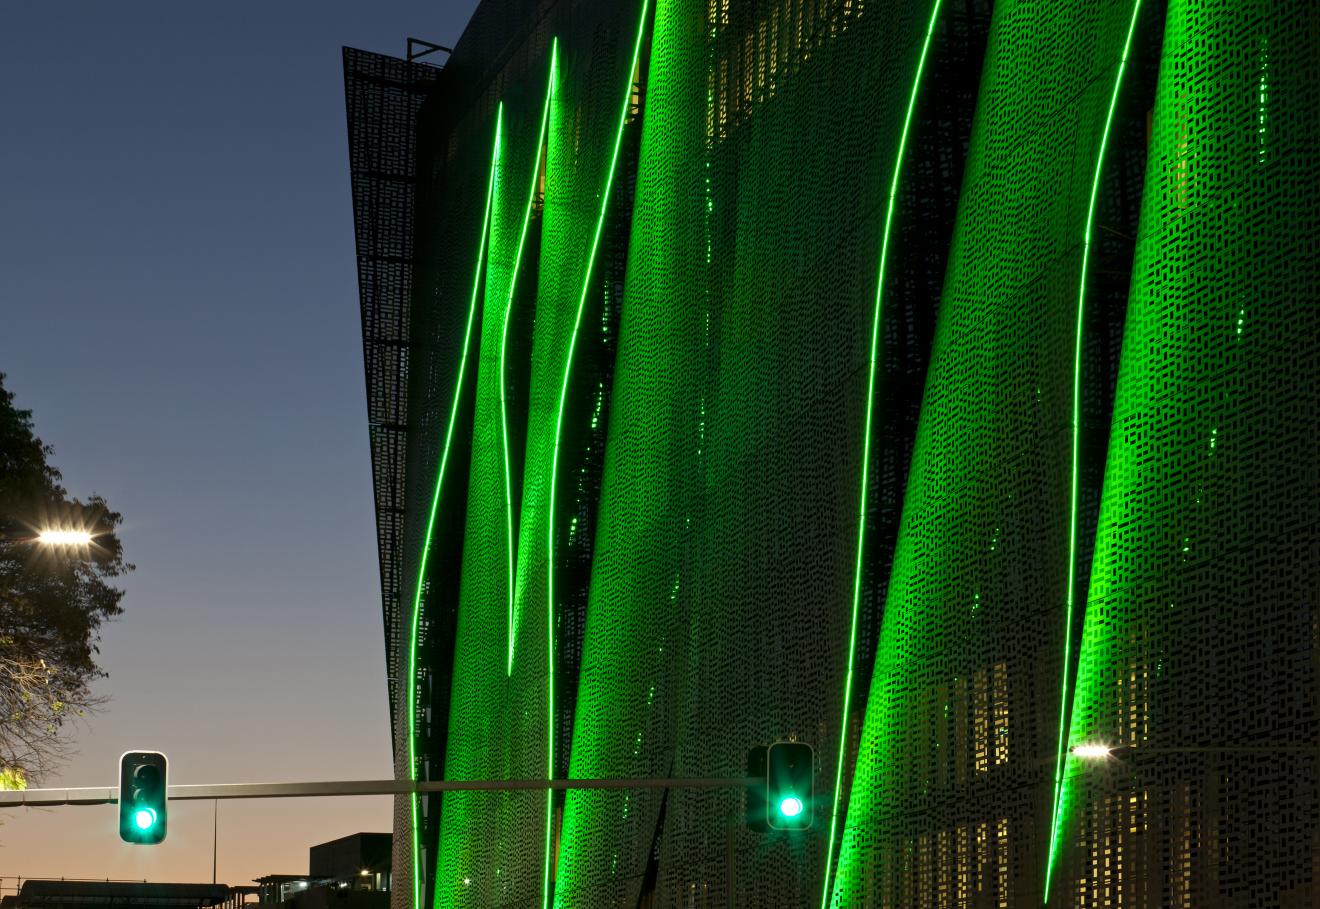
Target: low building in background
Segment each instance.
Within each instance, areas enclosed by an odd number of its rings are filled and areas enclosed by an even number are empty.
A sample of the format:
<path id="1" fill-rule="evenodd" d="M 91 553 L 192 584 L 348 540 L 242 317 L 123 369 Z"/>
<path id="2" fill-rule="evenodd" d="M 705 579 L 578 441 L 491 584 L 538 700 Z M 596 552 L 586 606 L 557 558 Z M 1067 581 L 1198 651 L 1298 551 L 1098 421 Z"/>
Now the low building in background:
<path id="1" fill-rule="evenodd" d="M 279 905 L 295 909 L 384 909 L 388 906 L 391 877 L 392 834 L 387 833 L 358 833 L 310 847 L 309 868 L 306 875 L 272 874 L 255 879 L 261 905 Z"/>
<path id="2" fill-rule="evenodd" d="M 311 875 L 272 874 L 256 878 L 255 881 L 258 886 L 259 902 L 263 905 L 275 905 L 291 903 L 296 895 L 309 889 L 315 883 Z"/>
<path id="3" fill-rule="evenodd" d="M 315 846 L 310 849 L 309 871 L 313 877 L 328 881 L 335 887 L 344 887 L 356 891 L 390 891 L 392 837 L 391 833 L 357 833 Z"/>

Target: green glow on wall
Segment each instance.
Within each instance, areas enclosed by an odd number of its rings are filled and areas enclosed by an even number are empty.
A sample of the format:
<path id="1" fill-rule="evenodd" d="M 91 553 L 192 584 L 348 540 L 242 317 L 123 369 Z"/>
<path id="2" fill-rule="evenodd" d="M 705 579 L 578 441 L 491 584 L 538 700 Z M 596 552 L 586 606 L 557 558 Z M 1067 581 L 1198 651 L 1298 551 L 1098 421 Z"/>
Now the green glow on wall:
<path id="1" fill-rule="evenodd" d="M 507 375 L 506 360 L 508 329 L 516 287 L 542 167 L 542 154 L 546 140 L 551 102 L 554 95 L 558 60 L 558 39 L 552 39 L 550 67 L 545 98 L 536 145 L 536 156 L 532 172 L 525 211 L 523 216 L 502 324 L 499 369 L 499 385 L 506 521 L 508 579 L 507 584 L 508 633 L 507 675 L 512 676 L 516 634 L 515 609 L 515 587 L 513 510 L 507 407 Z"/>
<path id="2" fill-rule="evenodd" d="M 1309 845 L 1315 819 L 1314 758 L 1294 762 L 1283 749 L 1258 757 L 1228 752 L 1314 742 L 1317 717 L 1314 695 L 1315 483 L 1320 310 L 1314 303 L 1320 263 L 1313 253 L 1320 182 L 1293 178 L 1294 162 L 1309 160 L 1320 141 L 1315 95 L 1319 72 L 1313 9 L 1302 4 L 1171 0 L 1167 7 L 1116 390 L 1067 734 L 1068 750 L 1051 829 L 1052 905 L 1074 905 L 1079 895 L 1104 889 L 1111 905 L 1225 899 L 1264 906 L 1316 899 Z M 1260 55 L 1269 48 L 1270 152 L 1262 162 L 1258 135 Z M 1118 764 L 1077 759 L 1071 750 L 1084 742 L 1124 748 Z M 1287 800 L 1294 822 L 1281 821 L 1278 798 Z M 1233 883 L 1220 883 L 1227 854 Z M 1241 326 L 1246 305 L 1253 310 L 1250 330 Z M 1201 842 L 1187 848 L 1188 831 Z"/>
<path id="3" fill-rule="evenodd" d="M 1135 0 L 1120 60 L 1115 76 L 1093 175 L 1085 228 L 1075 324 L 1071 427 L 1071 464 L 1069 502 L 1069 552 L 1061 675 L 1061 686 L 1050 839 L 1043 896 L 1044 902 L 1048 903 L 1055 866 L 1063 775 L 1066 758 L 1067 720 L 1069 693 L 1072 620 L 1076 590 L 1080 436 L 1082 380 L 1083 326 L 1088 271 L 1095 212 L 1107 145 L 1142 0 Z"/>
<path id="4" fill-rule="evenodd" d="M 859 501 L 857 538 L 849 632 L 848 653 L 829 831 L 825 855 L 821 901 L 822 907 L 827 907 L 830 900 L 834 849 L 842 799 L 842 786 L 845 758 L 863 580 L 864 550 L 876 377 L 878 360 L 884 283 L 897 193 L 913 114 L 942 0 L 934 0 L 908 100 L 886 204 L 869 348 L 868 374 Z"/>
<path id="5" fill-rule="evenodd" d="M 1005 0 L 994 5 L 938 315 L 882 617 L 866 714 L 833 871 L 832 906 L 909 905 L 938 900 L 939 882 L 965 872 L 968 887 L 986 902 L 1038 901 L 1044 882 L 1058 717 L 1057 656 L 1063 648 L 1071 511 L 1086 501 L 1069 495 L 1075 471 L 1072 437 L 1082 234 L 1115 70 L 1130 30 L 1132 5 L 1100 8 L 1081 0 L 1048 4 Z M 968 865 L 954 850 L 934 847 L 966 836 L 987 844 L 991 861 Z M 892 307 L 901 260 L 889 262 L 888 306 Z M 1023 856 L 1022 872 L 997 856 Z"/>
<path id="6" fill-rule="evenodd" d="M 446 705 L 437 699 L 434 709 L 448 710 L 444 774 L 453 780 L 543 777 L 545 677 L 542 641 L 545 503 L 554 402 L 569 314 L 560 285 L 577 288 L 587 229 L 563 230 L 574 209 L 567 192 L 578 155 L 563 124 L 580 99 L 564 99 L 564 46 L 560 38 L 553 93 L 547 90 L 555 44 L 547 33 L 533 44 L 521 78 L 497 86 L 503 103 L 501 160 L 496 172 L 483 299 L 473 340 L 476 384 L 471 393 L 471 443 L 456 619 L 453 629 L 453 667 Z M 541 828 L 524 818 L 540 818 L 543 790 L 520 792 L 449 791 L 442 796 L 434 874 L 436 909 L 499 904 L 538 905 L 541 880 Z M 459 122 L 453 148 L 466 150 L 479 140 L 484 104 L 473 113 L 474 124 Z M 515 652 L 510 666 L 509 583 L 513 583 Z M 541 208 L 538 169 L 546 181 L 546 204 Z M 555 241 L 565 234 L 583 238 L 575 244 Z M 509 555 L 512 546 L 515 570 L 510 580 Z M 529 194 L 537 193 L 528 219 Z"/>
<path id="7" fill-rule="evenodd" d="M 1089 556 L 1097 316 L 1117 324 L 1124 300 L 1107 275 L 1127 243 L 1108 242 L 1111 204 L 1123 219 L 1141 129 L 1127 113 L 1156 5 L 999 0 L 948 262 L 912 239 L 934 235 L 954 194 L 933 195 L 926 165 L 961 172 L 960 144 L 971 102 L 940 82 L 972 68 L 954 52 L 986 7 L 923 6 L 824 4 L 809 47 L 787 43 L 794 3 L 770 3 L 766 25 L 712 0 L 656 0 L 654 45 L 646 51 L 649 0 L 637 0 L 643 20 L 632 43 L 635 7 L 551 3 L 543 23 L 489 63 L 495 75 L 451 125 L 464 216 L 446 306 L 445 374 L 433 379 L 409 505 L 409 548 L 417 547 L 430 464 L 439 463 L 414 602 L 408 668 L 416 681 L 423 614 L 434 630 L 454 492 L 468 482 L 462 583 L 451 692 L 465 709 L 451 714 L 445 778 L 536 778 L 564 773 L 565 720 L 573 716 L 571 778 L 737 775 L 744 745 L 779 725 L 823 739 L 821 776 L 834 782 L 828 837 L 760 838 L 737 824 L 742 793 L 593 791 L 444 794 L 435 906 L 580 906 L 675 903 L 695 883 L 708 903 L 873 905 L 1067 903 L 1091 885 L 1100 829 L 1143 812 L 1111 797 L 1146 793 L 1146 766 L 1195 788 L 1212 775 L 1181 776 L 1199 757 L 1127 767 L 1096 782 L 1064 746 L 1091 738 L 1178 745 L 1178 734 L 1224 735 L 1212 720 L 1175 729 L 1195 680 L 1155 676 L 1222 669 L 1176 637 L 1195 611 L 1212 648 L 1235 627 L 1205 621 L 1247 604 L 1229 569 L 1275 586 L 1276 599 L 1232 618 L 1314 622 L 1302 560 L 1277 534 L 1283 527 L 1314 544 L 1314 518 L 1248 499 L 1267 539 L 1235 495 L 1307 491 L 1279 467 L 1313 436 L 1315 395 L 1295 392 L 1314 371 L 1314 347 L 1313 184 L 1289 170 L 1314 143 L 1314 68 L 1288 42 L 1309 19 L 1276 30 L 1255 0 L 1249 30 L 1217 29 L 1236 4 L 1172 0 L 1170 19 L 1184 34 L 1169 42 L 1155 122 L 1094 561 Z M 917 384 L 933 295 L 942 299 L 908 486 L 886 428 L 916 414 L 888 412 L 889 379 Z M 494 99 L 500 97 L 482 239 L 457 383 L 451 365 Z M 646 115 L 635 176 L 630 98 L 616 128 L 616 95 L 631 48 L 630 77 L 645 56 Z M 1161 843 L 1134 824 L 1120 876 L 1161 882 L 1130 862 L 1159 862 Z M 426 717 L 414 692 L 407 721 L 410 778 L 425 777 Z M 903 513 L 884 608 L 873 611 L 891 514 Z M 430 827 L 411 796 L 414 907 L 421 909 L 419 855 Z M 455 413 L 475 401 L 471 477 L 450 478 L 470 446 Z M 1135 667 L 1167 700 L 1121 700 Z M 869 704 L 864 679 L 872 615 L 881 619 Z M 590 501 L 602 422 L 608 430 L 597 512 Z M 520 454 L 524 355 L 529 357 L 527 455 Z M 630 176 L 637 181 L 630 232 L 617 214 Z M 548 185 L 538 264 L 536 200 L 542 167 Z M 576 703 L 571 701 L 568 647 L 582 644 Z M 1236 833 L 1230 842 L 1252 857 L 1269 853 Z M 1255 696 L 1278 693 L 1257 663 Z M 866 709 L 860 749 L 848 731 Z"/>
<path id="8" fill-rule="evenodd" d="M 633 76 L 638 67 L 650 0 L 643 0 L 611 155 L 600 197 L 600 204 L 568 345 L 560 387 L 550 468 L 547 548 L 547 667 L 548 677 L 547 700 L 547 778 L 554 778 L 555 705 L 555 613 L 554 571 L 556 526 L 554 520 L 559 451 L 574 351 L 583 313 L 590 291 L 595 262 L 611 198 L 615 174 L 633 91 Z M 553 790 L 547 790 L 542 887 L 542 908 L 549 907 L 551 895 L 550 880 L 553 829 Z"/>
<path id="9" fill-rule="evenodd" d="M 704 0 L 659 0 L 652 4 L 654 29 L 647 40 L 645 117 L 640 126 L 639 156 L 609 411 L 574 718 L 570 778 L 645 777 L 666 774 L 675 739 L 668 706 L 686 624 L 683 615 L 687 579 L 681 576 L 681 549 L 693 532 L 688 522 L 698 390 L 687 356 L 702 345 L 702 306 L 692 304 L 691 293 L 707 284 L 703 151 L 705 147 L 706 47 L 701 40 L 707 11 Z M 570 790 L 564 800 L 553 892 L 556 909 L 584 906 L 636 905 L 663 795 L 662 791 Z M 607 224 L 604 243 L 614 232 Z"/>
<path id="10" fill-rule="evenodd" d="M 408 710 L 409 780 L 417 780 L 416 735 L 417 701 L 416 687 L 417 650 L 422 594 L 432 537 L 462 394 L 485 258 L 496 172 L 500 157 L 502 120 L 502 105 L 497 109 L 496 124 L 483 219 L 460 361 L 439 464 L 429 511 L 412 606 L 408 659 L 409 706 Z M 414 792 L 410 797 L 410 816 L 413 904 L 416 909 L 422 909 L 421 884 L 422 876 L 419 859 L 418 796 Z"/>

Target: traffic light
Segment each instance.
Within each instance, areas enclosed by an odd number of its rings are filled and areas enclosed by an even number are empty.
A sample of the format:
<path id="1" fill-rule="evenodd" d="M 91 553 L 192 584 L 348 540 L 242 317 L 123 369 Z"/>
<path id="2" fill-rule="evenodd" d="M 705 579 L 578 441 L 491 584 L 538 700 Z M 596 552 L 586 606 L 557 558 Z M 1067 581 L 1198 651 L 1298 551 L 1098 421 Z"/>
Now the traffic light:
<path id="1" fill-rule="evenodd" d="M 808 829 L 812 826 L 814 811 L 814 750 L 806 743 L 780 741 L 769 745 L 765 753 L 766 776 L 766 822 L 771 829 L 791 831 Z"/>
<path id="2" fill-rule="evenodd" d="M 120 760 L 119 791 L 119 828 L 121 839 L 128 843 L 150 845 L 159 844 L 165 839 L 167 831 L 167 760 L 165 755 L 157 752 L 130 751 L 123 754 Z"/>

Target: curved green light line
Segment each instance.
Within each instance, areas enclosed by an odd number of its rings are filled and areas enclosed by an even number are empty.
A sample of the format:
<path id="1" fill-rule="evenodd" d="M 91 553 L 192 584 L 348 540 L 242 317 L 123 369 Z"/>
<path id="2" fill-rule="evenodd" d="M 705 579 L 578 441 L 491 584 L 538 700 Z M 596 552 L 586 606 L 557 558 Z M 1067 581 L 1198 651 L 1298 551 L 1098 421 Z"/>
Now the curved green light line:
<path id="1" fill-rule="evenodd" d="M 442 485 L 452 442 L 470 347 L 490 223 L 495 174 L 499 159 L 503 107 L 501 102 L 497 110 L 496 126 L 483 220 L 472 290 L 454 396 L 450 411 L 430 509 L 412 606 L 408 667 L 408 677 L 411 693 L 408 715 L 409 780 L 414 783 L 417 778 L 416 747 L 416 727 L 417 707 L 416 682 L 417 648 L 420 617 L 420 601 Z M 414 909 L 422 909 L 418 821 L 418 797 L 415 792 L 410 795 L 411 845 L 413 900 Z"/>
<path id="2" fill-rule="evenodd" d="M 934 0 L 917 67 L 911 87 L 889 190 L 881 246 L 869 352 L 869 369 L 864 429 L 856 555 L 853 583 L 848 657 L 830 825 L 826 854 L 821 906 L 825 909 L 830 902 L 834 848 L 841 806 L 842 782 L 855 661 L 862 581 L 865 528 L 868 495 L 869 469 L 879 337 L 881 322 L 884 280 L 897 192 L 915 105 L 942 0 Z"/>
<path id="3" fill-rule="evenodd" d="M 499 373 L 506 521 L 507 564 L 508 570 L 507 596 L 508 634 L 506 675 L 511 676 L 515 649 L 515 583 L 513 521 L 507 405 L 507 381 L 506 364 L 507 336 L 512 306 L 542 165 L 542 150 L 545 144 L 551 100 L 553 95 L 557 69 L 557 54 L 558 42 L 556 38 L 552 40 L 550 69 L 546 94 L 536 147 L 536 156 L 531 178 L 528 198 L 523 218 L 502 324 Z"/>
<path id="4" fill-rule="evenodd" d="M 1065 637 L 1063 654 L 1059 725 L 1055 767 L 1050 842 L 1048 854 L 1043 901 L 1048 904 L 1056 860 L 1059 830 L 1069 697 L 1069 670 L 1071 647 L 1072 615 L 1075 601 L 1078 517 L 1081 379 L 1083 328 L 1086 282 L 1093 224 L 1104 159 L 1117 101 L 1142 0 L 1135 0 L 1123 49 L 1113 86 L 1096 162 L 1088 205 L 1083 247 L 1075 325 L 1073 390 L 1071 422 L 1071 465 L 1069 533 L 1069 557 L 1065 612 Z"/>
<path id="5" fill-rule="evenodd" d="M 555 542 L 555 495 L 560 439 L 575 345 L 591 283 L 591 278 L 607 213 L 633 87 L 633 73 L 637 70 L 650 0 L 643 0 L 637 31 L 610 162 L 600 200 L 600 206 L 566 357 L 559 398 L 550 475 L 548 521 L 547 595 L 547 662 L 548 678 L 547 779 L 554 778 L 555 699 L 554 690 L 555 629 L 554 564 Z M 550 896 L 550 866 L 553 819 L 553 790 L 548 789 L 546 795 L 546 816 L 542 892 L 542 908 L 548 909 Z"/>

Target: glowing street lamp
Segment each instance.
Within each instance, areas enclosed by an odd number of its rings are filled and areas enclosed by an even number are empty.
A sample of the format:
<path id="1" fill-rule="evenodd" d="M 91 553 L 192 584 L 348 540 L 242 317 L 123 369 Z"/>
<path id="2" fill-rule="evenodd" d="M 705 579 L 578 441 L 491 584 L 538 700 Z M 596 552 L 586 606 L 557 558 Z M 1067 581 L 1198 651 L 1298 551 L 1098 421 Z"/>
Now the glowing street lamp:
<path id="1" fill-rule="evenodd" d="M 1113 750 L 1108 746 L 1101 744 L 1081 744 L 1071 748 L 1071 753 L 1074 757 L 1093 760 L 1098 759 L 1104 759 L 1112 756 Z"/>
<path id="2" fill-rule="evenodd" d="M 89 546 L 94 536 L 90 532 L 83 530 L 45 529 L 40 532 L 36 539 L 39 544 L 46 545 L 69 546 Z"/>

